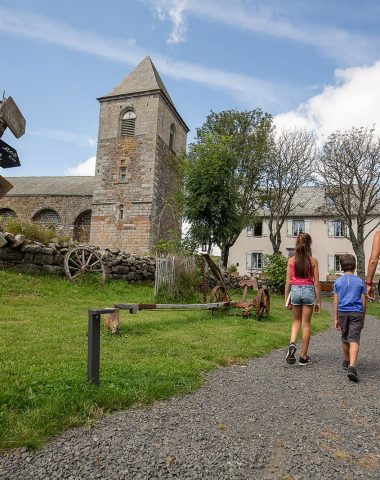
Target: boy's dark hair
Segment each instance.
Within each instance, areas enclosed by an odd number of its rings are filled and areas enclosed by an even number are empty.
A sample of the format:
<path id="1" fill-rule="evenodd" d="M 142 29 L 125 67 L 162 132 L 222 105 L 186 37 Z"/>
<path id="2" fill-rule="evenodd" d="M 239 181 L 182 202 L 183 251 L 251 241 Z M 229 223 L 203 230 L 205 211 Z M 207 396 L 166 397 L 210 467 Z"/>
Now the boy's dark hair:
<path id="1" fill-rule="evenodd" d="M 354 256 L 350 254 L 345 254 L 340 256 L 339 260 L 341 267 L 344 272 L 349 271 L 355 271 L 356 267 L 356 260 Z"/>

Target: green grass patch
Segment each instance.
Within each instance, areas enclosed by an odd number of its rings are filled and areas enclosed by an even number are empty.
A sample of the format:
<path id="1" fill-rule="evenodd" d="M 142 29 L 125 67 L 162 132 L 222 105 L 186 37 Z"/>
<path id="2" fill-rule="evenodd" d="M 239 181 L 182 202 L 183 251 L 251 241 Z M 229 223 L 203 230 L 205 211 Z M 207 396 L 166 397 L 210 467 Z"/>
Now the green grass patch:
<path id="1" fill-rule="evenodd" d="M 376 301 L 377 302 L 371 302 L 367 301 L 367 314 L 370 315 L 371 315 L 379 319 L 380 319 L 380 303 Z"/>
<path id="2" fill-rule="evenodd" d="M 120 282 L 108 282 L 103 287 L 91 281 L 73 285 L 66 279 L 49 276 L 24 275 L 0 270 L 0 319 L 1 324 L 0 349 L 0 449 L 22 446 L 38 447 L 44 440 L 68 427 L 92 423 L 99 415 L 135 404 L 147 405 L 157 400 L 193 391 L 201 385 L 203 378 L 202 373 L 220 366 L 227 366 L 245 359 L 266 354 L 273 349 L 288 344 L 292 314 L 283 307 L 283 297 L 272 296 L 272 308 L 270 317 L 261 322 L 224 313 L 163 311 L 143 311 L 133 315 L 123 311 L 121 315 L 121 332 L 119 336 L 113 336 L 102 329 L 101 340 L 101 383 L 99 387 L 88 384 L 86 379 L 87 357 L 87 309 L 92 308 L 112 307 L 114 303 L 145 303 L 154 301 L 152 286 L 138 286 Z M 313 319 L 313 332 L 328 328 L 330 315 L 323 313 Z"/>

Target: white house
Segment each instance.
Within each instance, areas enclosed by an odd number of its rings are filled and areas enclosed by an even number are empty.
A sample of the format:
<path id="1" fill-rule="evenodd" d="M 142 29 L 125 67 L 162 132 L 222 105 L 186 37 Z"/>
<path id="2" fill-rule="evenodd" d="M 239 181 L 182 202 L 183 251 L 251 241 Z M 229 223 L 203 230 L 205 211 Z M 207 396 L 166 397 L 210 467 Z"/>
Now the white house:
<path id="1" fill-rule="evenodd" d="M 300 233 L 305 232 L 310 233 L 312 240 L 312 254 L 319 260 L 320 280 L 325 280 L 328 274 L 342 273 L 339 262 L 339 255 L 347 253 L 354 254 L 351 243 L 347 237 L 348 233 L 346 226 L 340 218 L 333 217 L 323 218 L 320 212 L 321 207 L 325 206 L 327 201 L 324 189 L 320 187 L 303 187 L 299 191 L 295 200 L 296 207 L 285 221 L 281 233 L 282 241 L 280 249 L 284 256 L 288 256 L 294 253 L 296 237 Z M 243 230 L 236 242 L 230 250 L 229 263 L 236 265 L 240 275 L 253 275 L 263 270 L 264 255 L 273 254 L 272 245 L 269 238 L 269 230 L 264 211 L 262 216 L 254 227 Z M 367 264 L 376 228 L 366 240 L 364 246 Z M 367 227 L 367 231 L 371 230 L 380 220 L 380 215 L 372 217 L 371 221 Z"/>

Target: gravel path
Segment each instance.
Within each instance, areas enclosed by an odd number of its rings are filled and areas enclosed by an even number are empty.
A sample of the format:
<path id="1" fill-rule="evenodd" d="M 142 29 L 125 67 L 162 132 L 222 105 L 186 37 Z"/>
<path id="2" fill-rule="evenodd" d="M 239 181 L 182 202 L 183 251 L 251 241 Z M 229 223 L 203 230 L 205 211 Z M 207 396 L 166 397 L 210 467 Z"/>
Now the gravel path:
<path id="1" fill-rule="evenodd" d="M 266 357 L 255 359 L 243 365 L 220 369 L 209 375 L 203 388 L 194 394 L 157 403 L 151 409 L 132 409 L 107 416 L 90 429 L 84 428 L 73 429 L 54 439 L 36 454 L 19 448 L 0 456 L 0 479 L 144 479 L 277 479 L 281 480 L 380 479 L 380 405 L 379 384 L 380 377 L 378 347 L 380 339 L 380 321 L 369 317 L 363 330 L 362 347 L 358 369 L 361 383 L 355 384 L 349 381 L 341 366 L 339 334 L 331 329 L 312 338 L 310 351 L 314 364 L 306 367 L 286 365 L 284 349 L 274 351 Z"/>

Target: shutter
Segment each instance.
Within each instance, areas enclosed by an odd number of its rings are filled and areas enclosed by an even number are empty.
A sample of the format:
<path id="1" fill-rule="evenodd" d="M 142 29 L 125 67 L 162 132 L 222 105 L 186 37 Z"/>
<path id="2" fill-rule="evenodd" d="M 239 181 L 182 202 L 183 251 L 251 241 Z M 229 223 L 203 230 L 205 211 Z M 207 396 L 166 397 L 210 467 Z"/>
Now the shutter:
<path id="1" fill-rule="evenodd" d="M 268 222 L 267 220 L 263 220 L 262 225 L 262 234 L 263 238 L 265 236 L 269 236 L 269 227 Z"/>
<path id="2" fill-rule="evenodd" d="M 333 220 L 329 220 L 328 223 L 328 236 L 330 237 L 332 237 L 336 236 L 333 234 L 335 234 L 334 229 L 334 222 Z"/>
<path id="3" fill-rule="evenodd" d="M 287 220 L 287 236 L 289 237 L 293 237 L 293 220 Z"/>
<path id="4" fill-rule="evenodd" d="M 349 238 L 349 229 L 347 224 L 345 224 L 344 227 L 345 232 L 345 236 Z"/>
<path id="5" fill-rule="evenodd" d="M 310 220 L 304 220 L 304 227 L 305 233 L 310 233 Z"/>
<path id="6" fill-rule="evenodd" d="M 335 272 L 335 255 L 330 255 L 329 253 L 328 258 L 328 273 L 331 274 L 333 272 Z"/>
<path id="7" fill-rule="evenodd" d="M 246 253 L 246 267 L 247 271 L 250 271 L 252 268 L 252 254 L 250 253 Z"/>
<path id="8" fill-rule="evenodd" d="M 253 228 L 251 227 L 247 227 L 247 237 L 252 237 L 253 235 Z"/>

